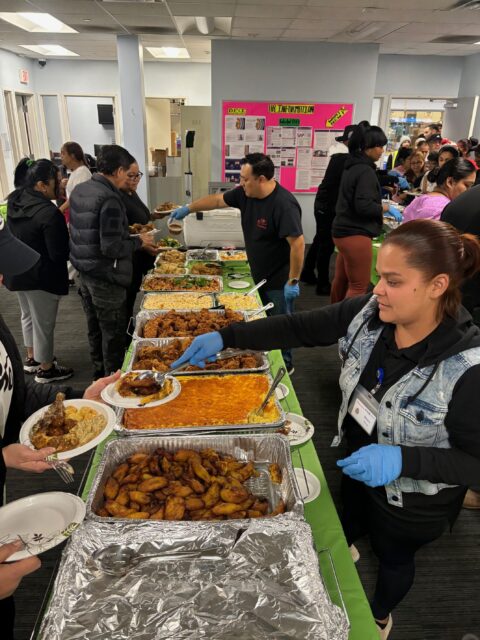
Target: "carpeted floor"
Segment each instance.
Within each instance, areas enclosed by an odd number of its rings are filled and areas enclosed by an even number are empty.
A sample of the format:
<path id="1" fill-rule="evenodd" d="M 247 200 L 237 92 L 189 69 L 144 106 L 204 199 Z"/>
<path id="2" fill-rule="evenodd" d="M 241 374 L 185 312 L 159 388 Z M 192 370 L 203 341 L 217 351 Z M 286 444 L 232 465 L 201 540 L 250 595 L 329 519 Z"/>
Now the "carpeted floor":
<path id="1" fill-rule="evenodd" d="M 480 640 L 480 511 L 474 512 L 462 511 L 452 533 L 448 533 L 418 554 L 415 586 L 394 614 L 394 627 L 390 636 L 391 640 Z M 320 349 L 300 349 L 295 352 L 295 372 L 292 379 L 305 415 L 313 421 L 316 429 L 314 441 L 334 498 L 338 505 L 340 474 L 334 463 L 342 452 L 329 447 L 335 431 L 339 396 L 337 380 L 339 368 L 336 346 Z M 76 290 L 71 288 L 70 294 L 61 304 L 56 332 L 56 353 L 59 363 L 71 366 L 76 370 L 71 385 L 81 388 L 89 384 L 91 371 L 86 336 L 86 323 Z M 16 593 L 17 615 L 16 640 L 29 639 L 61 550 L 57 548 L 42 555 L 42 568 L 24 580 Z M 89 458 L 86 454 L 74 462 L 77 479 L 76 485 L 67 487 L 53 472 L 37 476 L 9 471 L 7 494 L 10 501 L 33 493 L 58 490 L 76 492 Z M 21 338 L 18 305 L 15 296 L 2 288 L 0 292 L 0 311 L 21 346 Z M 377 563 L 365 539 L 358 544 L 362 556 L 357 567 L 368 595 L 373 591 Z M 304 287 L 297 308 L 303 310 L 326 304 L 329 300 L 315 296 L 313 287 Z"/>

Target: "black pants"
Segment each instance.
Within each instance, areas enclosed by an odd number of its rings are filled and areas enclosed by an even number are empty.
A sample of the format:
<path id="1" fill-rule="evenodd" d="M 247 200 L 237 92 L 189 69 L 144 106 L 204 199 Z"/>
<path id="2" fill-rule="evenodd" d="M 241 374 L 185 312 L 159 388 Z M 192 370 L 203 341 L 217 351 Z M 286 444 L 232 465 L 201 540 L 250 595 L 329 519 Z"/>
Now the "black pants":
<path id="1" fill-rule="evenodd" d="M 0 627 L 1 629 L 0 633 L 2 640 L 14 640 L 14 630 L 15 610 L 14 597 L 11 596 L 0 600 Z"/>
<path id="2" fill-rule="evenodd" d="M 123 362 L 125 346 L 126 291 L 124 287 L 94 278 L 80 272 L 80 286 L 79 291 L 87 320 L 90 355 L 96 376 L 113 372 L 120 368 Z"/>
<path id="3" fill-rule="evenodd" d="M 330 259 L 334 250 L 334 245 L 331 231 L 334 215 L 334 213 L 326 213 L 316 209 L 314 212 L 316 223 L 316 234 L 306 256 L 303 269 L 303 273 L 308 276 L 313 276 L 315 268 L 317 271 L 317 287 L 327 287 L 329 284 L 329 267 Z"/>
<path id="4" fill-rule="evenodd" d="M 424 545 L 440 537 L 445 529 L 447 522 L 424 523 L 408 523 L 404 520 L 400 520 L 386 512 L 372 499 L 365 484 L 343 475 L 341 489 L 343 505 L 342 524 L 349 545 L 368 534 L 372 548 L 379 561 L 379 566 L 376 587 L 371 605 L 372 613 L 377 620 L 385 619 L 407 594 L 414 582 L 415 570 L 414 554 Z"/>
<path id="5" fill-rule="evenodd" d="M 154 267 L 155 258 L 144 251 L 138 250 L 133 255 L 132 264 L 133 270 L 131 283 L 126 292 L 126 331 L 130 323 L 130 320 L 133 316 L 133 312 L 137 294 L 138 294 L 143 278 L 146 273 Z M 127 349 L 131 341 L 131 336 L 126 333 L 125 340 Z"/>

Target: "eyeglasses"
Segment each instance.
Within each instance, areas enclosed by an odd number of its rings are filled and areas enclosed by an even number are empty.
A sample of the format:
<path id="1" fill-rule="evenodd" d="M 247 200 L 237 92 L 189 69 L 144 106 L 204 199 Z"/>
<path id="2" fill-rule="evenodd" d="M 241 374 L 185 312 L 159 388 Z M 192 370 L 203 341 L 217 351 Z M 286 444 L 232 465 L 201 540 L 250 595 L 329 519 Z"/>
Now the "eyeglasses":
<path id="1" fill-rule="evenodd" d="M 130 179 L 141 179 L 144 174 L 142 173 L 144 172 L 140 172 L 136 173 L 127 173 L 127 177 Z"/>

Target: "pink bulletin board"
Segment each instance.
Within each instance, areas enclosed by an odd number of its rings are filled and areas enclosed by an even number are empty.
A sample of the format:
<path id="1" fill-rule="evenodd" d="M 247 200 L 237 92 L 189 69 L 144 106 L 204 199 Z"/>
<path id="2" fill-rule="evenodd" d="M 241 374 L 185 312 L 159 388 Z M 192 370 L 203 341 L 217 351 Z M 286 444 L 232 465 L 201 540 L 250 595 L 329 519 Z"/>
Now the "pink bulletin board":
<path id="1" fill-rule="evenodd" d="M 259 152 L 269 154 L 275 165 L 275 178 L 283 186 L 294 193 L 315 193 L 323 177 L 329 160 L 328 149 L 335 142 L 334 138 L 348 125 L 352 123 L 354 105 L 343 103 L 315 103 L 224 101 L 222 111 L 222 180 L 238 183 L 240 179 L 240 161 L 248 153 Z"/>

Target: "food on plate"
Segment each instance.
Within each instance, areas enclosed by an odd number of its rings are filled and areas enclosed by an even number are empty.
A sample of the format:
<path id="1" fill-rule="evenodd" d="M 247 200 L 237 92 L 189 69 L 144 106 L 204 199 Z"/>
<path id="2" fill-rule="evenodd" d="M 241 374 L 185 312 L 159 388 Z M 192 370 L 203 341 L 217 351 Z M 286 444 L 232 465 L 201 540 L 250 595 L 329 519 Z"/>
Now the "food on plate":
<path id="1" fill-rule="evenodd" d="M 155 229 L 153 223 L 144 224 L 136 223 L 132 224 L 134 225 L 129 225 L 129 232 L 132 234 L 141 234 L 149 232 L 154 230 Z"/>
<path id="2" fill-rule="evenodd" d="M 192 265 L 189 269 L 191 274 L 204 275 L 209 275 L 220 276 L 222 273 L 222 268 L 219 264 L 212 262 L 200 262 Z"/>
<path id="3" fill-rule="evenodd" d="M 225 261 L 246 261 L 248 260 L 246 252 L 242 250 L 223 250 L 219 252 L 220 260 Z"/>
<path id="4" fill-rule="evenodd" d="M 148 274 L 145 278 L 143 284 L 143 289 L 150 291 L 197 291 L 214 292 L 220 290 L 220 281 L 198 276 L 163 277 L 155 274 Z"/>
<path id="5" fill-rule="evenodd" d="M 156 260 L 156 264 L 166 262 L 170 262 L 184 265 L 185 263 L 186 256 L 185 252 L 178 251 L 177 249 L 171 249 L 163 252 L 159 254 Z"/>
<path id="6" fill-rule="evenodd" d="M 173 392 L 173 383 L 171 378 L 165 378 L 161 386 L 155 381 L 154 376 L 144 376 L 134 372 L 130 372 L 121 377 L 117 382 L 115 387 L 117 392 L 120 396 L 128 398 L 135 397 L 141 397 L 141 403 L 147 403 L 165 398 Z"/>
<path id="7" fill-rule="evenodd" d="M 165 201 L 157 206 L 155 210 L 160 212 L 165 211 L 171 211 L 179 207 L 180 206 L 171 201 Z"/>
<path id="8" fill-rule="evenodd" d="M 170 233 L 174 235 L 179 235 L 183 230 L 183 222 L 176 220 L 172 220 L 174 221 L 169 221 L 167 226 Z"/>
<path id="9" fill-rule="evenodd" d="M 57 453 L 68 451 L 84 445 L 100 434 L 107 424 L 107 418 L 91 407 L 64 406 L 65 394 L 57 393 L 55 400 L 49 407 L 40 420 L 33 426 L 29 436 L 30 441 L 37 450 L 46 447 L 55 447 Z"/>
<path id="10" fill-rule="evenodd" d="M 243 316 L 238 312 L 227 310 L 223 313 L 203 309 L 198 311 L 187 311 L 183 312 L 171 311 L 159 315 L 146 321 L 142 332 L 144 338 L 154 338 L 187 336 L 194 336 L 213 331 L 217 331 L 226 326 L 234 322 L 238 322 L 243 320 Z"/>
<path id="11" fill-rule="evenodd" d="M 190 337 L 182 340 L 177 339 L 166 345 L 160 346 L 156 346 L 146 345 L 138 348 L 132 368 L 135 370 L 150 370 L 162 372 L 167 372 L 170 368 L 171 364 L 180 357 L 193 340 Z M 222 370 L 253 369 L 259 367 L 255 355 L 237 355 L 217 362 L 207 362 L 203 369 L 196 366 L 189 366 L 186 371 Z"/>
<path id="12" fill-rule="evenodd" d="M 209 309 L 213 304 L 211 296 L 207 295 L 180 293 L 149 293 L 143 298 L 142 305 L 142 309 L 186 309 L 190 310 L 201 309 Z"/>
<path id="13" fill-rule="evenodd" d="M 188 259 L 192 260 L 207 261 L 213 261 L 218 258 L 218 254 L 217 250 L 208 249 L 194 249 L 188 251 Z"/>
<path id="14" fill-rule="evenodd" d="M 218 304 L 222 305 L 227 309 L 246 310 L 255 310 L 260 308 L 260 304 L 255 295 L 248 295 L 233 293 L 227 293 L 225 294 L 218 294 L 217 298 Z"/>
<path id="15" fill-rule="evenodd" d="M 165 247 L 174 249 L 178 249 L 182 245 L 179 241 L 174 238 L 170 237 L 166 237 L 159 240 L 156 244 L 156 246 L 161 248 Z"/>
<path id="16" fill-rule="evenodd" d="M 134 454 L 116 468 L 106 481 L 103 491 L 104 502 L 96 511 L 97 515 L 103 517 L 176 521 L 180 520 L 201 521 L 267 517 L 285 512 L 286 504 L 281 499 L 272 510 L 267 498 L 253 494 L 246 483 L 259 475 L 252 461 L 239 460 L 230 455 L 208 449 L 198 451 L 185 448 L 172 452 L 159 448 L 149 454 L 141 453 Z"/>
<path id="17" fill-rule="evenodd" d="M 155 272 L 160 274 L 175 275 L 185 275 L 186 271 L 185 267 L 181 264 L 173 262 L 167 262 L 159 262 L 155 265 L 154 270 Z"/>
<path id="18" fill-rule="evenodd" d="M 266 375 L 245 373 L 234 375 L 182 376 L 182 393 L 167 404 L 143 409 L 127 409 L 124 414 L 123 424 L 126 429 L 138 430 L 151 429 L 158 430 L 189 426 L 196 427 L 214 426 L 218 425 L 274 423 L 281 418 L 275 399 L 271 397 L 265 409 L 260 416 L 253 413 L 263 401 L 270 386 L 270 380 Z"/>

